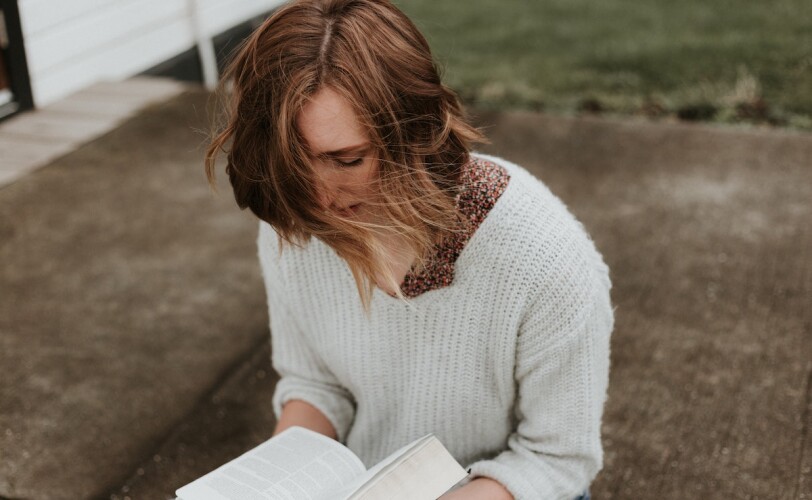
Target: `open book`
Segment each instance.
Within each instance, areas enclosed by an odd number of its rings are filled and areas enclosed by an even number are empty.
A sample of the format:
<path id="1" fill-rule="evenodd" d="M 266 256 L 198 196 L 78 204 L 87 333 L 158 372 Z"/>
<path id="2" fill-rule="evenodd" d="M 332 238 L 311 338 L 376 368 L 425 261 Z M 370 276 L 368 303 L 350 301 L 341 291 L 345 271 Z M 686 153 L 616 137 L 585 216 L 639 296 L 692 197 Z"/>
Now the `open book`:
<path id="1" fill-rule="evenodd" d="M 435 500 L 468 475 L 434 435 L 430 434 L 405 446 L 368 470 L 357 456 L 340 443 L 323 435 L 301 427 L 291 427 L 248 452 L 177 490 L 176 495 L 182 500 Z"/>

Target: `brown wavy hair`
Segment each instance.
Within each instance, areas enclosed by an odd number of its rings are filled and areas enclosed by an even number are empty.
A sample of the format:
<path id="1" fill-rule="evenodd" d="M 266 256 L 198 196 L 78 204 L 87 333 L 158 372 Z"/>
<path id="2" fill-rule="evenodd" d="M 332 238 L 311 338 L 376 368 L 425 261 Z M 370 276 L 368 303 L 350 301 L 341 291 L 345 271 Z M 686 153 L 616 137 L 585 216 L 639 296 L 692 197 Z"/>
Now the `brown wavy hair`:
<path id="1" fill-rule="evenodd" d="M 257 217 L 273 226 L 280 237 L 280 253 L 285 243 L 303 247 L 314 236 L 331 246 L 350 266 L 364 309 L 368 312 L 377 275 L 404 300 L 399 284 L 387 265 L 382 240 L 395 236 L 417 261 L 417 271 L 424 269 L 436 246 L 456 231 L 466 230 L 467 223 L 455 204 L 463 166 L 468 162 L 471 144 L 486 142 L 482 133 L 468 123 L 456 94 L 442 83 L 427 41 L 407 16 L 386 0 L 305 0 L 290 2 L 276 11 L 246 40 L 224 73 L 220 95 L 225 96 L 225 124 L 216 131 L 204 157 L 208 179 L 214 186 L 214 166 L 219 152 L 227 153 L 227 172 L 239 208 L 249 208 Z M 309 100 L 323 87 L 330 87 L 350 103 L 370 140 L 379 167 L 372 191 L 380 194 L 373 204 L 379 223 L 367 223 L 343 217 L 320 208 L 316 191 L 318 182 L 305 143 L 296 126 L 296 117 Z"/>

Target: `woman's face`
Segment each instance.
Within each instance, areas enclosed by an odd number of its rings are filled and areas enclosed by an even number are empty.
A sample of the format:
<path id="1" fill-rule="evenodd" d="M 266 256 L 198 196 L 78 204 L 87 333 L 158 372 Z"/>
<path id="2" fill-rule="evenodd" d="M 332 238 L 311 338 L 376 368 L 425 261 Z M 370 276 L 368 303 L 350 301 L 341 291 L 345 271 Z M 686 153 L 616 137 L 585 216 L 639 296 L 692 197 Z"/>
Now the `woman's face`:
<path id="1" fill-rule="evenodd" d="M 357 117 L 349 102 L 329 87 L 325 87 L 315 94 L 297 117 L 297 126 L 311 153 L 311 160 L 319 182 L 317 190 L 322 208 L 350 218 L 362 219 L 369 214 L 370 207 L 364 203 L 374 200 L 373 182 L 378 169 L 378 162 L 375 157 L 368 137 L 358 121 Z"/>

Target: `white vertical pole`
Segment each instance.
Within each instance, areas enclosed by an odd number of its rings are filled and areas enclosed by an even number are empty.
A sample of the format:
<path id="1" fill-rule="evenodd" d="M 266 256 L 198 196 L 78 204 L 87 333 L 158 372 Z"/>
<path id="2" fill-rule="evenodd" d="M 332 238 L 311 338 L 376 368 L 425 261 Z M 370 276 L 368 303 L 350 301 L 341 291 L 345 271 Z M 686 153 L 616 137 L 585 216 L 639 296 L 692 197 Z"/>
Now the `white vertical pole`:
<path id="1" fill-rule="evenodd" d="M 187 0 L 187 4 L 193 31 L 201 62 L 204 81 L 204 85 L 211 90 L 215 88 L 219 78 L 215 53 L 212 38 L 204 30 L 198 6 L 198 0 Z"/>

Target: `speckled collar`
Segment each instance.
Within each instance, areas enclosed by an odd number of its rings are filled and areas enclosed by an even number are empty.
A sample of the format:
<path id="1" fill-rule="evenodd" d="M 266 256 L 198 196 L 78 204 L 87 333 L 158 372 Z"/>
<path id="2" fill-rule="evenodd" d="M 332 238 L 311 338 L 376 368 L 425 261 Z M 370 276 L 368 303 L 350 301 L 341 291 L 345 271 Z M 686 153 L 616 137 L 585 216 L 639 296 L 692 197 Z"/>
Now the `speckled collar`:
<path id="1" fill-rule="evenodd" d="M 441 244 L 435 245 L 436 253 L 422 273 L 415 273 L 414 268 L 407 273 L 401 285 L 401 290 L 405 296 L 412 298 L 431 290 L 448 286 L 453 282 L 456 261 L 466 244 L 493 207 L 508 185 L 510 176 L 505 168 L 492 162 L 472 156 L 470 160 L 463 168 L 461 179 L 464 188 L 457 197 L 457 206 L 471 222 L 469 230 L 455 235 Z"/>

